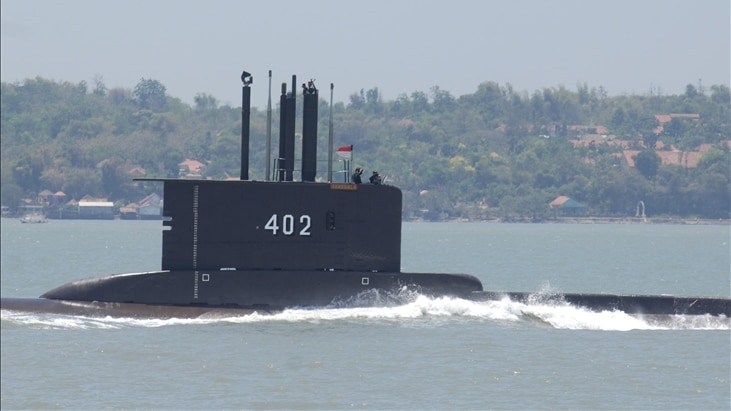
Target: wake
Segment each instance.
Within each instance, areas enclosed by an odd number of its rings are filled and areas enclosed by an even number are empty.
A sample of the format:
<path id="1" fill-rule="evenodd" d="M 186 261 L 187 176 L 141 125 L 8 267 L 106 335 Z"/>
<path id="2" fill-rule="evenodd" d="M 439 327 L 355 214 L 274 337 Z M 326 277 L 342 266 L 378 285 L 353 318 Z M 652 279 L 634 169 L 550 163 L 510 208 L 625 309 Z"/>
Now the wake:
<path id="1" fill-rule="evenodd" d="M 505 326 L 526 327 L 540 327 L 560 329 L 579 330 L 627 331 L 636 330 L 731 330 L 731 318 L 724 316 L 698 315 L 632 315 L 619 311 L 606 311 L 596 312 L 559 302 L 547 302 L 540 299 L 526 303 L 512 301 L 507 298 L 494 301 L 473 301 L 448 297 L 434 298 L 412 293 L 405 295 L 365 295 L 353 300 L 341 301 L 325 308 L 294 308 L 274 313 L 259 313 L 237 316 L 213 314 L 190 319 L 152 319 L 76 316 L 42 313 L 27 313 L 3 310 L 1 316 L 3 328 L 81 329 L 116 329 L 134 327 L 152 328 L 161 327 L 226 323 L 245 324 L 286 323 L 340 323 L 361 324 L 397 322 L 401 324 L 416 323 L 437 327 L 447 322 L 457 322 L 466 326 L 487 322 Z"/>

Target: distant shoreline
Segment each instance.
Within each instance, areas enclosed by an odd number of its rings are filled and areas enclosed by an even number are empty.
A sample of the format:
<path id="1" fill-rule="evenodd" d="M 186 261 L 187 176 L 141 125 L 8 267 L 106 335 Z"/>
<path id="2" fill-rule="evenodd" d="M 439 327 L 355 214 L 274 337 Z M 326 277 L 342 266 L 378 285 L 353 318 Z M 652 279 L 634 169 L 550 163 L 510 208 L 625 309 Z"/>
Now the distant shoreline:
<path id="1" fill-rule="evenodd" d="M 456 222 L 475 223 L 479 222 L 484 223 L 503 223 L 507 224 L 516 223 L 547 224 L 654 224 L 677 225 L 722 225 L 731 226 L 731 219 L 706 219 L 690 218 L 668 217 L 645 218 L 633 217 L 555 217 L 557 218 L 546 219 L 535 221 L 527 218 L 506 220 L 500 218 L 485 220 L 474 220 L 462 218 L 440 220 L 434 221 L 423 219 L 410 219 L 405 221 L 416 222 Z"/>
<path id="2" fill-rule="evenodd" d="M 545 221 L 547 223 L 555 222 L 556 223 L 579 224 L 662 224 L 685 225 L 731 225 L 731 220 L 727 219 L 709 219 L 687 218 L 665 217 L 649 218 L 631 217 L 633 218 L 623 217 L 612 218 L 610 217 L 562 217 Z"/>
<path id="3" fill-rule="evenodd" d="M 517 223 L 546 224 L 648 224 L 693 225 L 722 225 L 731 226 L 731 219 L 710 219 L 667 217 L 644 218 L 634 217 L 556 217 L 552 218 L 535 221 L 528 218 L 506 220 L 499 218 L 480 220 L 461 218 L 437 220 L 432 220 L 417 218 L 402 220 L 408 222 L 452 222 L 475 223 L 502 223 L 506 224 Z M 121 221 L 139 221 L 136 219 L 124 219 L 117 216 L 112 219 L 102 219 L 108 221 L 118 220 Z M 19 220 L 21 216 L 12 216 L 4 215 L 2 219 L 15 219 Z M 162 221 L 162 217 L 158 219 L 148 219 L 145 221 Z M 90 220 L 88 219 L 63 219 L 66 220 Z"/>

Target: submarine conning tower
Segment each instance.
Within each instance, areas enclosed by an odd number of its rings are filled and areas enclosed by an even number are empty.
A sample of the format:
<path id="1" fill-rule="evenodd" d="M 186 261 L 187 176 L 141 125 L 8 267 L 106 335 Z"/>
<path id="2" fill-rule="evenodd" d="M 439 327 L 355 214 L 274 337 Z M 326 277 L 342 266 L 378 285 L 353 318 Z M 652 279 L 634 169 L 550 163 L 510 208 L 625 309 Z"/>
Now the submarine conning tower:
<path id="1" fill-rule="evenodd" d="M 279 157 L 275 160 L 277 181 L 252 181 L 248 179 L 250 88 L 254 78 L 246 71 L 242 75 L 242 119 L 241 178 L 237 180 L 196 180 L 164 179 L 163 237 L 162 270 L 331 270 L 400 272 L 402 192 L 395 186 L 383 185 L 315 182 L 317 158 L 318 91 L 313 81 L 303 84 L 302 182 L 293 181 L 296 101 L 296 76 L 292 76 L 292 88 L 289 92 L 283 83 L 280 99 Z"/>
<path id="2" fill-rule="evenodd" d="M 296 90 L 296 76 L 292 75 L 292 90 L 287 93 L 287 83 L 282 83 L 280 100 L 279 155 L 275 162 L 279 181 L 293 181 L 295 149 Z M 314 182 L 316 177 L 317 151 L 317 135 L 319 92 L 313 81 L 313 79 L 302 85 L 303 97 L 302 151 L 301 164 L 301 177 L 302 181 Z M 249 162 L 250 123 L 251 85 L 253 81 L 253 76 L 245 70 L 240 77 L 243 83 L 242 90 L 242 117 L 241 140 L 241 165 L 240 180 L 249 180 L 248 168 Z M 270 146 L 269 140 L 266 147 Z M 267 151 L 267 156 L 271 155 Z M 271 138 L 268 134 L 267 139 Z"/>

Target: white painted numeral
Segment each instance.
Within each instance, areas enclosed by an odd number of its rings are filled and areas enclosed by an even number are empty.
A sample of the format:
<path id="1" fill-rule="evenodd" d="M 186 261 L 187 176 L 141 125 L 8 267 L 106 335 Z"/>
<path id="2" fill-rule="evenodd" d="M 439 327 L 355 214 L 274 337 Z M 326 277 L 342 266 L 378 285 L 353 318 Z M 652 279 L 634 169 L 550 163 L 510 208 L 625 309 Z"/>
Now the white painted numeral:
<path id="1" fill-rule="evenodd" d="M 289 214 L 282 216 L 281 225 L 277 214 L 273 214 L 264 226 L 265 230 L 271 231 L 272 235 L 277 235 L 281 227 L 282 234 L 289 236 L 295 234 L 295 218 L 293 215 Z M 308 215 L 301 215 L 299 219 L 299 223 L 301 227 L 299 233 L 300 236 L 310 236 L 311 234 L 310 230 L 311 226 L 311 217 Z"/>
<path id="2" fill-rule="evenodd" d="M 266 224 L 265 227 L 266 230 L 271 230 L 273 235 L 277 235 L 279 228 L 278 224 L 277 223 L 277 215 L 273 214 Z"/>
<path id="3" fill-rule="evenodd" d="M 283 222 L 282 226 L 283 234 L 287 235 L 291 235 L 294 231 L 294 219 L 292 215 L 288 214 L 283 216 Z"/>
<path id="4" fill-rule="evenodd" d="M 310 232 L 311 220 L 309 215 L 302 215 L 300 218 L 300 223 L 305 225 L 304 226 L 301 230 L 300 233 L 301 236 L 310 236 L 311 234 Z"/>

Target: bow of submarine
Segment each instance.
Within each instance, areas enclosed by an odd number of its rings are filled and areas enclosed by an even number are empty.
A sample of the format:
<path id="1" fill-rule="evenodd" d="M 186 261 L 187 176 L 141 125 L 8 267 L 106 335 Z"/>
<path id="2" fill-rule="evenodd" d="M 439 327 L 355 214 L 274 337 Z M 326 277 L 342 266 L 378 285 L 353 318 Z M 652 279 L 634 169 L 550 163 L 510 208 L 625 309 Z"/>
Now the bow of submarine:
<path id="1" fill-rule="evenodd" d="M 468 298 L 471 293 L 482 290 L 482 283 L 475 276 L 464 274 L 382 272 L 357 272 L 316 270 L 308 271 L 282 270 L 230 270 L 200 273 L 193 271 L 177 270 L 114 275 L 77 280 L 48 291 L 41 298 L 75 301 L 96 301 L 160 305 L 227 307 L 267 307 L 271 309 L 310 306 L 327 306 L 336 301 L 348 300 L 370 289 L 396 293 L 406 289 L 431 297 L 448 297 Z M 197 288 L 193 288 L 197 277 L 198 283 Z M 199 280 L 205 275 L 206 282 Z"/>

